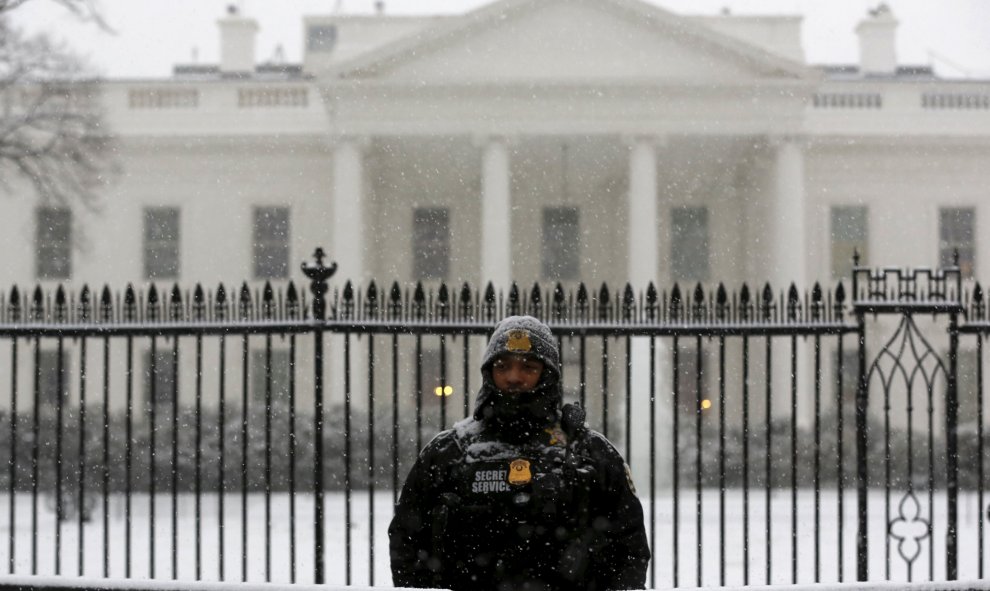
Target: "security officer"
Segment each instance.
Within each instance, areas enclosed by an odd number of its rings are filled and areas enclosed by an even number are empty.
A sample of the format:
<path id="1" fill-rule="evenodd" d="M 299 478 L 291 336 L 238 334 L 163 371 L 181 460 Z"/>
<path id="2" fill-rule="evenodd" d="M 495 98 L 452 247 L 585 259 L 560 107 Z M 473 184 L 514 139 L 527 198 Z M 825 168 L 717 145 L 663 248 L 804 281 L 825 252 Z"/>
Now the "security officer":
<path id="1" fill-rule="evenodd" d="M 547 326 L 532 316 L 511 316 L 497 324 L 482 362 L 483 383 L 473 415 L 437 435 L 421 452 L 404 485 L 389 530 L 393 584 L 402 587 L 505 591 L 598 590 L 642 589 L 650 556 L 645 533 L 642 512 L 627 465 L 606 438 L 584 426 L 584 411 L 576 405 L 561 406 L 560 360 L 556 340 Z"/>

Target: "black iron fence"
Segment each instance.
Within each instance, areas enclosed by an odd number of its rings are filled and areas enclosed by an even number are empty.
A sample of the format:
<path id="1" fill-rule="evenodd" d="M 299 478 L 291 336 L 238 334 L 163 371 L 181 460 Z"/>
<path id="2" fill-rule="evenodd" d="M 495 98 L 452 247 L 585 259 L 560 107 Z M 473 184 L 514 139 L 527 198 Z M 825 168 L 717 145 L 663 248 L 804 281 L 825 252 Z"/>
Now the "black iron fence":
<path id="1" fill-rule="evenodd" d="M 10 574 L 66 574 L 111 577 L 352 583 L 357 575 L 370 585 L 387 581 L 386 524 L 403 475 L 428 437 L 470 413 L 481 349 L 496 321 L 507 314 L 532 314 L 548 322 L 561 342 L 565 396 L 587 406 L 591 426 L 607 434 L 629 459 L 644 503 L 653 559 L 649 583 L 682 586 L 889 579 L 983 578 L 985 561 L 983 339 L 990 329 L 982 288 L 963 282 L 958 268 L 873 271 L 857 266 L 848 285 L 776 292 L 769 285 L 659 290 L 543 287 L 495 289 L 353 286 L 348 282 L 331 294 L 327 282 L 335 272 L 318 250 L 314 264 L 304 265 L 309 294 L 295 286 L 170 290 L 33 291 L 0 293 L 0 367 L 10 393 L 1 409 L 0 480 L 7 569 Z"/>

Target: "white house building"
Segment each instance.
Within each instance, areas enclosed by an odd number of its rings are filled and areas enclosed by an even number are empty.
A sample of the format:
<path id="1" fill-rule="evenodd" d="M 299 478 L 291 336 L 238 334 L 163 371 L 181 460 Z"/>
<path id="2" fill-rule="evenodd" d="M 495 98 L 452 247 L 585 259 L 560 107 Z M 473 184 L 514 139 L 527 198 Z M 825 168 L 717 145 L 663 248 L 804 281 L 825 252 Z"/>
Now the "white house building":
<path id="1" fill-rule="evenodd" d="M 677 281 L 826 281 L 845 277 L 853 247 L 877 264 L 938 265 L 957 246 L 968 274 L 988 270 L 977 239 L 990 216 L 980 215 L 988 173 L 979 166 L 990 140 L 990 82 L 937 79 L 927 67 L 899 66 L 893 51 L 898 20 L 883 7 L 858 25 L 862 59 L 858 65 L 810 66 L 803 62 L 798 17 L 685 17 L 636 0 L 564 1 L 499 0 L 465 15 L 436 17 L 340 16 L 307 18 L 304 64 L 255 64 L 255 21 L 232 12 L 220 20 L 221 64 L 176 66 L 172 79 L 107 81 L 103 102 L 119 151 L 122 175 L 109 187 L 98 216 L 76 211 L 73 223 L 23 201 L 7 204 L 2 229 L 10 239 L 3 273 L 5 284 L 59 281 L 120 284 L 145 279 L 189 282 L 290 277 L 315 244 L 323 244 L 350 279 L 488 281 L 585 280 L 665 284 Z"/>
<path id="2" fill-rule="evenodd" d="M 898 64 L 894 49 L 898 20 L 882 5 L 858 25 L 860 63 L 811 66 L 804 61 L 798 17 L 684 16 L 635 0 L 497 0 L 468 14 L 436 17 L 316 16 L 306 18 L 303 64 L 258 64 L 253 51 L 258 23 L 234 11 L 220 19 L 221 59 L 218 65 L 177 65 L 172 78 L 107 80 L 102 102 L 118 149 L 121 174 L 106 190 L 100 212 L 40 207 L 30 198 L 5 201 L 0 232 L 6 239 L 0 284 L 182 283 L 301 279 L 297 264 L 321 244 L 341 267 L 336 281 L 412 281 L 530 285 L 535 281 L 644 286 L 718 282 L 807 286 L 847 279 L 854 249 L 870 264 L 908 266 L 945 264 L 957 248 L 965 275 L 990 278 L 990 200 L 990 166 L 990 81 L 940 79 L 929 67 Z"/>

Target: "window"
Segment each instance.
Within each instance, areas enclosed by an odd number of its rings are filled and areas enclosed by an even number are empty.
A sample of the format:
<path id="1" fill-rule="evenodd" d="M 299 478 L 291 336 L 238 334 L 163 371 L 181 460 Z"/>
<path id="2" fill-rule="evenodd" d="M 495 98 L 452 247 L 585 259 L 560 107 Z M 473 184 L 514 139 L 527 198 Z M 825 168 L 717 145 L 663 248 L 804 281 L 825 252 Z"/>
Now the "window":
<path id="1" fill-rule="evenodd" d="M 866 207 L 858 206 L 832 206 L 831 211 L 831 271 L 833 279 L 851 279 L 854 253 L 858 251 L 861 265 L 868 265 L 868 215 Z"/>
<path id="2" fill-rule="evenodd" d="M 314 52 L 330 52 L 334 48 L 337 37 L 337 29 L 335 25 L 310 25 L 307 29 L 307 51 Z"/>
<path id="3" fill-rule="evenodd" d="M 944 267 L 952 265 L 954 252 L 958 249 L 959 259 L 959 266 L 963 276 L 969 277 L 973 275 L 975 264 L 975 209 L 966 207 L 957 208 L 941 208 L 939 219 L 939 264 Z"/>
<path id="4" fill-rule="evenodd" d="M 414 262 L 413 266 L 414 280 L 441 280 L 447 278 L 449 272 L 450 254 L 450 237 L 449 214 L 448 208 L 436 207 L 414 208 L 413 217 L 413 252 Z"/>
<path id="5" fill-rule="evenodd" d="M 566 280 L 577 280 L 580 275 L 580 240 L 579 211 L 577 207 L 548 207 L 543 210 L 542 258 L 542 275 L 545 279 Z"/>
<path id="6" fill-rule="evenodd" d="M 65 208 L 41 207 L 37 209 L 36 244 L 36 274 L 39 279 L 71 279 L 71 242 L 72 238 L 71 231 L 72 218 L 70 210 Z"/>
<path id="7" fill-rule="evenodd" d="M 160 342 L 154 357 L 154 365 L 152 361 L 151 349 L 146 351 L 144 357 L 144 378 L 145 400 L 160 405 L 171 405 L 175 391 L 173 352 L 170 348 L 163 348 Z M 152 392 L 152 379 L 154 379 L 154 392 Z"/>
<path id="8" fill-rule="evenodd" d="M 671 264 L 672 280 L 677 281 L 691 280 L 703 281 L 709 278 L 710 269 L 709 216 L 707 207 L 676 207 L 671 210 Z"/>
<path id="9" fill-rule="evenodd" d="M 255 279 L 284 278 L 288 276 L 289 260 L 289 207 L 255 207 L 253 221 L 253 266 Z"/>
<path id="10" fill-rule="evenodd" d="M 180 266 L 179 251 L 179 209 L 172 207 L 149 207 L 144 210 L 144 273 L 146 279 L 155 279 L 178 278 Z"/>
<path id="11" fill-rule="evenodd" d="M 39 385 L 39 403 L 42 407 L 42 411 L 55 408 L 59 399 L 59 379 L 58 350 L 40 350 L 39 365 L 40 380 Z M 62 359 L 62 380 L 61 397 L 63 401 L 68 397 L 69 389 L 70 371 L 68 365 L 68 353 L 63 350 Z"/>
<path id="12" fill-rule="evenodd" d="M 271 349 L 271 390 L 273 406 L 283 405 L 287 408 L 288 404 L 290 373 L 289 351 L 284 349 Z M 256 349 L 251 352 L 251 384 L 253 399 L 262 403 L 266 400 L 266 349 Z"/>

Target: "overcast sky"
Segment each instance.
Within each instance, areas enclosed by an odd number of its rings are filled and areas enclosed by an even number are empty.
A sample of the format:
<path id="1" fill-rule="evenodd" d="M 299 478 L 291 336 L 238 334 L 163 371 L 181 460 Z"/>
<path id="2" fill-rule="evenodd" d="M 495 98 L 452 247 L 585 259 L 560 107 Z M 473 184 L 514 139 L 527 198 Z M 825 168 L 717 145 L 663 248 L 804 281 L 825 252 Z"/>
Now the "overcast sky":
<path id="1" fill-rule="evenodd" d="M 216 22 L 230 3 L 238 4 L 244 14 L 258 20 L 260 27 L 257 50 L 258 61 L 267 61 L 281 44 L 286 60 L 294 63 L 302 58 L 302 16 L 334 13 L 365 14 L 373 12 L 374 0 L 96 0 L 115 34 L 104 33 L 91 24 L 81 24 L 49 0 L 33 0 L 14 13 L 14 22 L 28 30 L 50 32 L 87 57 L 92 68 L 102 75 L 115 78 L 167 77 L 175 63 L 190 63 L 195 55 L 200 63 L 218 62 L 218 36 Z M 898 33 L 899 62 L 903 64 L 932 64 L 943 77 L 990 78 L 990 0 L 888 0 L 889 5 L 900 22 Z M 716 14 L 725 6 L 734 14 L 802 14 L 804 47 L 808 63 L 856 63 L 858 48 L 854 26 L 879 0 L 647 0 L 681 14 Z M 386 12 L 393 14 L 438 14 L 461 13 L 491 2 L 491 0 L 386 0 Z"/>

